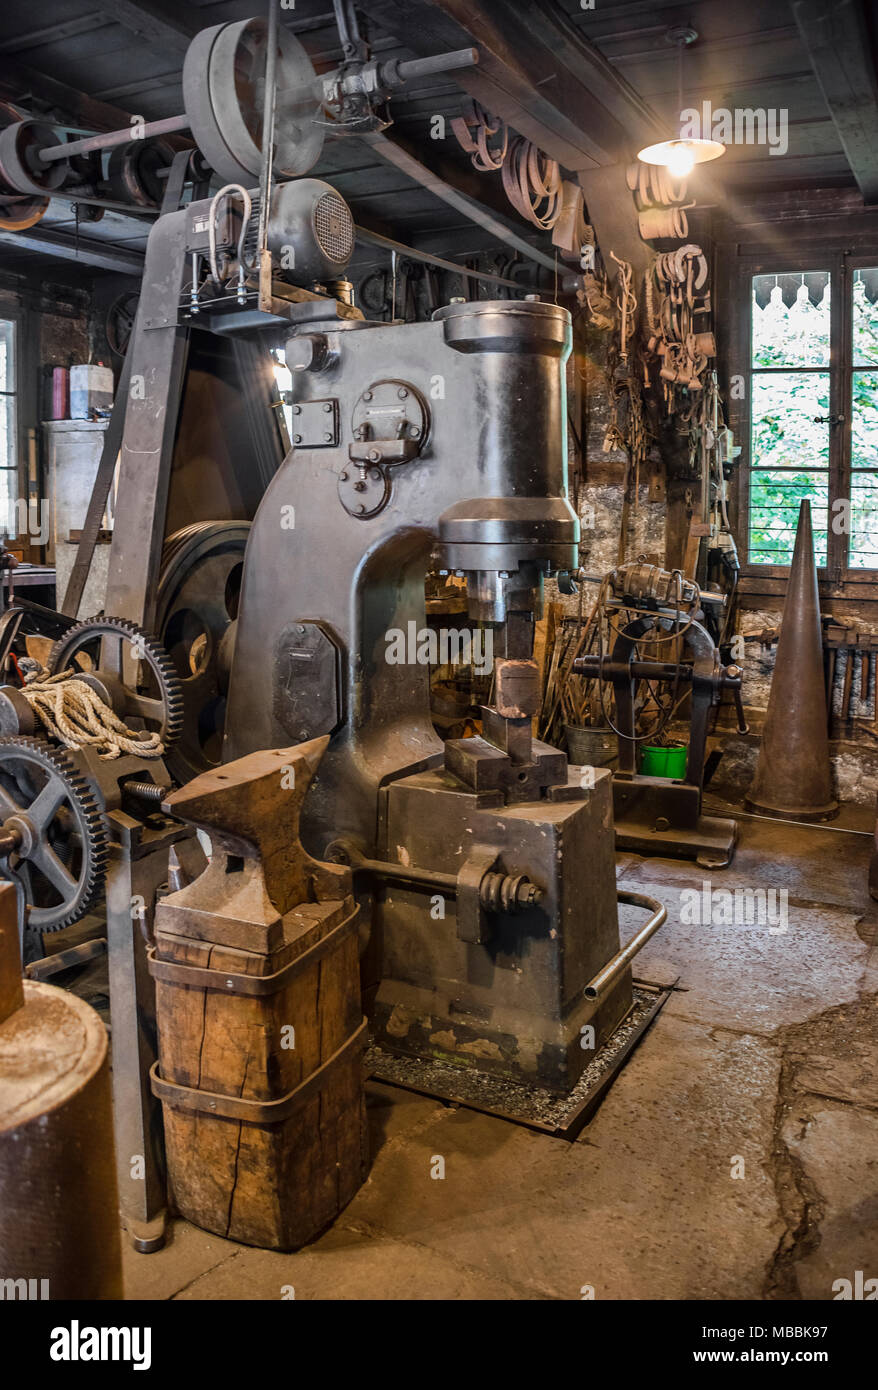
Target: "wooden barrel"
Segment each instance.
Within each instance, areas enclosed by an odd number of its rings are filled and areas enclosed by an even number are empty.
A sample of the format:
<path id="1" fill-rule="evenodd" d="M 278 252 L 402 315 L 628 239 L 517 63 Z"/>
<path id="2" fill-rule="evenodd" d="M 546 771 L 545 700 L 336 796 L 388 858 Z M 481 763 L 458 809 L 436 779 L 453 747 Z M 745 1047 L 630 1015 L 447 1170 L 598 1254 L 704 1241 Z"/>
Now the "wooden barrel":
<path id="1" fill-rule="evenodd" d="M 96 1012 L 79 998 L 44 983 L 23 981 L 23 1005 L 11 1011 L 0 1025 L 0 1272 L 4 1298 L 117 1299 L 123 1296 L 119 1221 L 106 1030 Z"/>

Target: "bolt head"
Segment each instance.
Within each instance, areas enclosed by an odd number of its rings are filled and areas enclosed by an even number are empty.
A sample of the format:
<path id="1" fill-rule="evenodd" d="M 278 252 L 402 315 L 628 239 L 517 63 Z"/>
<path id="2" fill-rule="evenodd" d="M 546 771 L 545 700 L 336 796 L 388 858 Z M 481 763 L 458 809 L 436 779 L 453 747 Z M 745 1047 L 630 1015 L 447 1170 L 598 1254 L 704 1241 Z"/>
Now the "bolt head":
<path id="1" fill-rule="evenodd" d="M 373 396 L 372 391 L 365 391 L 363 395 L 362 399 L 367 402 L 372 400 Z"/>
<path id="2" fill-rule="evenodd" d="M 332 442 L 333 437 L 331 432 L 324 432 L 324 438 L 325 442 Z"/>
<path id="3" fill-rule="evenodd" d="M 348 481 L 349 475 L 347 471 L 343 471 L 340 475 L 340 482 L 344 482 Z"/>
<path id="4" fill-rule="evenodd" d="M 323 407 L 324 413 L 331 413 L 332 409 L 332 405 L 331 402 L 325 402 Z"/>
<path id="5" fill-rule="evenodd" d="M 406 399 L 408 395 L 408 390 L 404 387 L 400 387 L 398 390 L 398 397 L 401 399 Z"/>

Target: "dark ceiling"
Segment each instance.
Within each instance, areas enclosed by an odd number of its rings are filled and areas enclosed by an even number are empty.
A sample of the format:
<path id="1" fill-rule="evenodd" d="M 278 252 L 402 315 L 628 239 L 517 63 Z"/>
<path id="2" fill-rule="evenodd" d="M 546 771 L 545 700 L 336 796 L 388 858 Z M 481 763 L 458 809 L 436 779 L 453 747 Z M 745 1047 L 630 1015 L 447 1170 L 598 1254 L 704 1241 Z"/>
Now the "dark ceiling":
<path id="1" fill-rule="evenodd" d="M 573 0 L 394 0 L 363 0 L 360 11 L 377 56 L 417 56 L 474 41 L 486 52 L 485 67 L 473 78 L 459 74 L 474 96 L 485 90 L 523 115 L 518 127 L 531 137 L 547 130 L 573 172 L 629 158 L 643 136 L 672 129 L 678 108 L 678 57 L 666 37 L 669 26 L 692 25 L 700 37 L 684 56 L 684 105 L 783 109 L 789 116 L 789 150 L 775 158 L 764 145 L 732 146 L 714 171 L 713 191 L 733 197 L 773 189 L 864 186 L 861 165 L 869 160 L 830 111 L 831 86 L 825 95 L 804 35 L 817 0 L 699 0 L 685 6 L 665 0 L 598 0 L 593 9 Z M 181 75 L 186 42 L 200 28 L 259 12 L 254 0 L 139 0 L 116 0 L 104 10 L 89 0 L 42 0 L 41 5 L 5 0 L 0 21 L 0 95 L 88 130 L 120 125 L 119 112 L 154 119 L 182 112 Z M 330 179 L 351 204 L 358 222 L 421 249 L 453 256 L 472 255 L 492 243 L 490 235 L 382 159 L 355 136 L 328 141 L 314 174 Z M 534 245 L 551 245 L 508 208 L 497 175 L 475 173 L 451 136 L 438 146 L 428 138 L 431 117 L 458 115 L 465 93 L 451 76 L 431 80 L 393 99 L 391 135 Z M 56 198 L 38 228 L 40 234 L 114 248 L 106 267 L 136 273 L 151 222 L 113 213 L 78 228 L 70 201 Z M 280 21 L 297 34 L 319 72 L 339 63 L 341 52 L 330 0 L 298 0 Z M 32 268 L 38 254 L 58 256 L 58 245 L 18 244 L 7 233 L 0 244 L 0 263 L 15 271 Z M 860 4 L 860 44 L 871 68 L 875 5 Z M 860 143 L 864 149 L 871 139 L 867 113 Z M 495 86 L 476 90 L 486 77 Z M 68 264 L 77 247 L 66 247 Z"/>

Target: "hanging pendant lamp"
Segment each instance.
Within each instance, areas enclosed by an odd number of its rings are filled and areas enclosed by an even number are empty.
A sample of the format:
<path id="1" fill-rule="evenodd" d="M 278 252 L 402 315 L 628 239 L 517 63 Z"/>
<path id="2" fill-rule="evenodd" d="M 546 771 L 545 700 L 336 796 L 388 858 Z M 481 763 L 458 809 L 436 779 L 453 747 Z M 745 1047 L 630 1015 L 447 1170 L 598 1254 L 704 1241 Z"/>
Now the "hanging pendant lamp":
<path id="1" fill-rule="evenodd" d="M 695 165 L 715 159 L 725 153 L 725 145 L 715 140 L 689 137 L 678 137 L 653 144 L 639 151 L 637 158 L 644 163 L 664 166 L 675 179 L 685 178 L 690 174 Z M 697 31 L 688 27 L 676 27 L 667 30 L 666 39 L 677 47 L 679 56 L 678 73 L 678 107 L 681 114 L 683 109 L 683 55 L 686 48 L 698 38 Z"/>

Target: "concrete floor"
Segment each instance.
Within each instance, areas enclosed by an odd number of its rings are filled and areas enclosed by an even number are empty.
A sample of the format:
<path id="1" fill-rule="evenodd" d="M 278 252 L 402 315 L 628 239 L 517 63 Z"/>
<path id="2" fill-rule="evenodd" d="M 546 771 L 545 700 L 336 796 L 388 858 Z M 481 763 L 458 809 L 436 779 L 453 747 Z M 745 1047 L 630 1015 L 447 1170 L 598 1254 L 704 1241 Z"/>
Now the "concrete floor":
<path id="1" fill-rule="evenodd" d="M 368 1086 L 374 1164 L 367 1182 L 330 1231 L 298 1254 L 280 1255 L 235 1245 L 177 1220 L 165 1250 L 145 1257 L 125 1248 L 127 1296 L 146 1299 L 581 1299 L 591 1289 L 597 1299 L 832 1299 L 835 1279 L 878 1276 L 878 909 L 865 890 L 870 839 L 849 833 L 744 819 L 741 844 L 732 868 L 708 874 L 685 862 L 620 856 L 619 882 L 663 899 L 670 920 L 640 955 L 636 975 L 665 984 L 680 976 L 678 988 L 614 1084 L 597 1115 L 574 1144 L 380 1085 Z M 788 890 L 788 931 L 771 934 L 765 926 L 688 924 L 684 893 L 708 880 L 716 888 Z M 436 1155 L 445 1159 L 445 1179 L 430 1177 Z M 623 917 L 623 937 L 641 917 Z"/>

